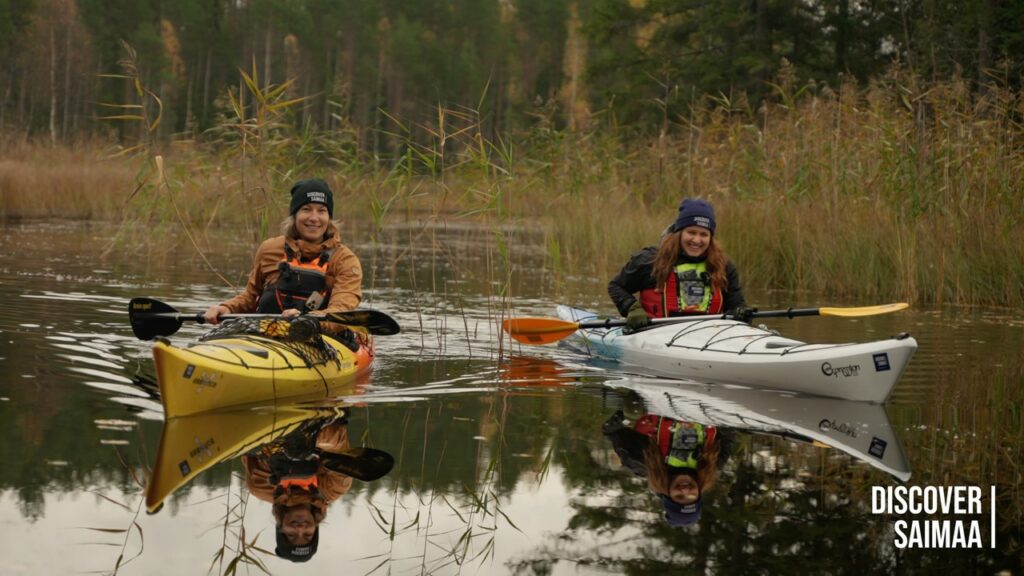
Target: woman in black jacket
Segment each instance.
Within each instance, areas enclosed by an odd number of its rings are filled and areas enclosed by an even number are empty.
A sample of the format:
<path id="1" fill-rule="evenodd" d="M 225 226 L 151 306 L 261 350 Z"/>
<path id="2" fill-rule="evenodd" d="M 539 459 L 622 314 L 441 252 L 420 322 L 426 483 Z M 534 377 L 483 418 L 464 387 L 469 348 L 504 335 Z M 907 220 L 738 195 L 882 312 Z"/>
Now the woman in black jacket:
<path id="1" fill-rule="evenodd" d="M 658 247 L 650 246 L 635 253 L 608 285 L 608 293 L 621 314 L 627 318 L 629 330 L 637 330 L 649 325 L 651 318 L 698 314 L 726 314 L 748 323 L 754 310 L 747 307 L 742 292 L 738 271 L 715 240 L 714 234 L 716 226 L 714 208 L 703 199 L 689 198 L 682 201 L 677 219 L 664 235 Z"/>

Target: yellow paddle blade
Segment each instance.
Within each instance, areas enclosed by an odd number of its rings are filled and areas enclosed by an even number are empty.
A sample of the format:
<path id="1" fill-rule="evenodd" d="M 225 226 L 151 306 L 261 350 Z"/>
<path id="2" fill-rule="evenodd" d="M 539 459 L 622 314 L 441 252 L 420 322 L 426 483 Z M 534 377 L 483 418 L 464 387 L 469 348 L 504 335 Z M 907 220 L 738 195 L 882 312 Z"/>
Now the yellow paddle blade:
<path id="1" fill-rule="evenodd" d="M 905 302 L 887 304 L 861 307 L 823 307 L 819 309 L 821 316 L 854 317 L 859 317 L 883 314 L 899 311 L 908 308 L 909 304 Z"/>
<path id="2" fill-rule="evenodd" d="M 539 345 L 556 342 L 573 334 L 579 327 L 578 323 L 564 321 L 552 318 L 539 318 L 521 317 L 504 320 L 502 324 L 504 330 L 515 340 L 524 344 Z"/>

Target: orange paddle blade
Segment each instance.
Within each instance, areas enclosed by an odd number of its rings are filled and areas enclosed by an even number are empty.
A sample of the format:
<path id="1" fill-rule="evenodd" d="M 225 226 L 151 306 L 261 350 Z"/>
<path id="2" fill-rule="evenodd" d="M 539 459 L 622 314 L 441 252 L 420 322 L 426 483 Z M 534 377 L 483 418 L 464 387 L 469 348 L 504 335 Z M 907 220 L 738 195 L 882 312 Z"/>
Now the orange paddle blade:
<path id="1" fill-rule="evenodd" d="M 556 342 L 570 336 L 579 328 L 579 323 L 569 322 L 551 318 L 536 318 L 522 317 L 503 320 L 503 329 L 515 340 L 524 344 L 539 345 Z"/>

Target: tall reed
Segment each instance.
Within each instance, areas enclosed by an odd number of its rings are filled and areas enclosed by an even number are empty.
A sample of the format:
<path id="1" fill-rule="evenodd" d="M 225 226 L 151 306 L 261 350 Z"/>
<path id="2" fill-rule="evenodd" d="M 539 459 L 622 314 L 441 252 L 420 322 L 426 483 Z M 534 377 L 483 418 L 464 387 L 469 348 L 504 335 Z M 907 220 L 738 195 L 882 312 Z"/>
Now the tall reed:
<path id="1" fill-rule="evenodd" d="M 345 220 L 373 222 L 375 231 L 398 221 L 438 222 L 470 221 L 482 225 L 481 241 L 500 244 L 492 230 L 512 228 L 540 232 L 539 245 L 553 266 L 576 277 L 609 278 L 633 250 L 656 241 L 682 197 L 699 195 L 712 200 L 719 212 L 719 237 L 750 290 L 795 289 L 859 300 L 904 298 L 921 303 L 955 303 L 1018 306 L 1024 304 L 1024 230 L 1024 99 L 1021 92 L 996 82 L 977 93 L 958 80 L 930 85 L 897 69 L 866 86 L 796 86 L 784 73 L 775 85 L 775 96 L 754 110 L 743 99 L 709 98 L 695 101 L 690 117 L 677 119 L 658 138 L 639 138 L 618 127 L 595 127 L 589 132 L 567 132 L 542 121 L 532 132 L 496 141 L 485 139 L 477 111 L 439 109 L 432 125 L 408 126 L 395 119 L 393 162 L 363 157 L 355 131 L 320 133 L 308 125 L 297 128 L 287 121 L 294 102 L 282 100 L 282 87 L 261 88 L 251 77 L 225 107 L 221 126 L 198 140 L 180 140 L 162 148 L 185 221 L 199 228 L 217 225 L 245 227 L 256 240 L 285 211 L 287 184 L 303 176 L 322 174 L 334 185 Z M 0 159 L 0 177 L 4 190 L 0 217 L 78 217 L 113 220 L 144 205 L 143 192 L 124 204 L 133 187 L 129 160 L 96 162 L 96 154 L 26 144 Z"/>

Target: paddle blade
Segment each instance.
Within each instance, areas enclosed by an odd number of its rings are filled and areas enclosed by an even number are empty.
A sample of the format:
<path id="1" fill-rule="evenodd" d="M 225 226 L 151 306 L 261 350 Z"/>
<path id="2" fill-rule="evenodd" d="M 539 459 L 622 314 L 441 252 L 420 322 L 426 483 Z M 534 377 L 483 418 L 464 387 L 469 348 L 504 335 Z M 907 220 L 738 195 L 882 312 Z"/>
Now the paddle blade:
<path id="1" fill-rule="evenodd" d="M 401 329 L 398 323 L 392 317 L 378 310 L 363 309 L 340 312 L 326 313 L 325 318 L 329 320 L 350 326 L 365 327 L 370 334 L 381 336 L 388 336 L 400 333 Z"/>
<path id="2" fill-rule="evenodd" d="M 536 318 L 522 317 L 503 320 L 502 327 L 515 341 L 531 345 L 541 345 L 556 342 L 570 336 L 579 328 L 579 323 L 569 322 L 551 318 Z"/>
<path id="3" fill-rule="evenodd" d="M 142 340 L 150 340 L 158 336 L 170 336 L 180 329 L 182 321 L 177 318 L 177 311 L 172 307 L 160 301 L 148 298 L 132 298 L 129 303 L 129 318 L 132 329 L 136 337 Z"/>
<path id="4" fill-rule="evenodd" d="M 903 310 L 909 307 L 909 304 L 905 302 L 900 302 L 873 306 L 840 308 L 842 307 L 824 307 L 819 309 L 821 316 L 854 317 L 860 317 L 884 314 Z"/>
<path id="5" fill-rule="evenodd" d="M 358 447 L 340 454 L 328 452 L 321 453 L 321 463 L 328 469 L 364 481 L 371 481 L 379 479 L 391 471 L 394 464 L 394 458 L 387 452 L 372 448 Z"/>

